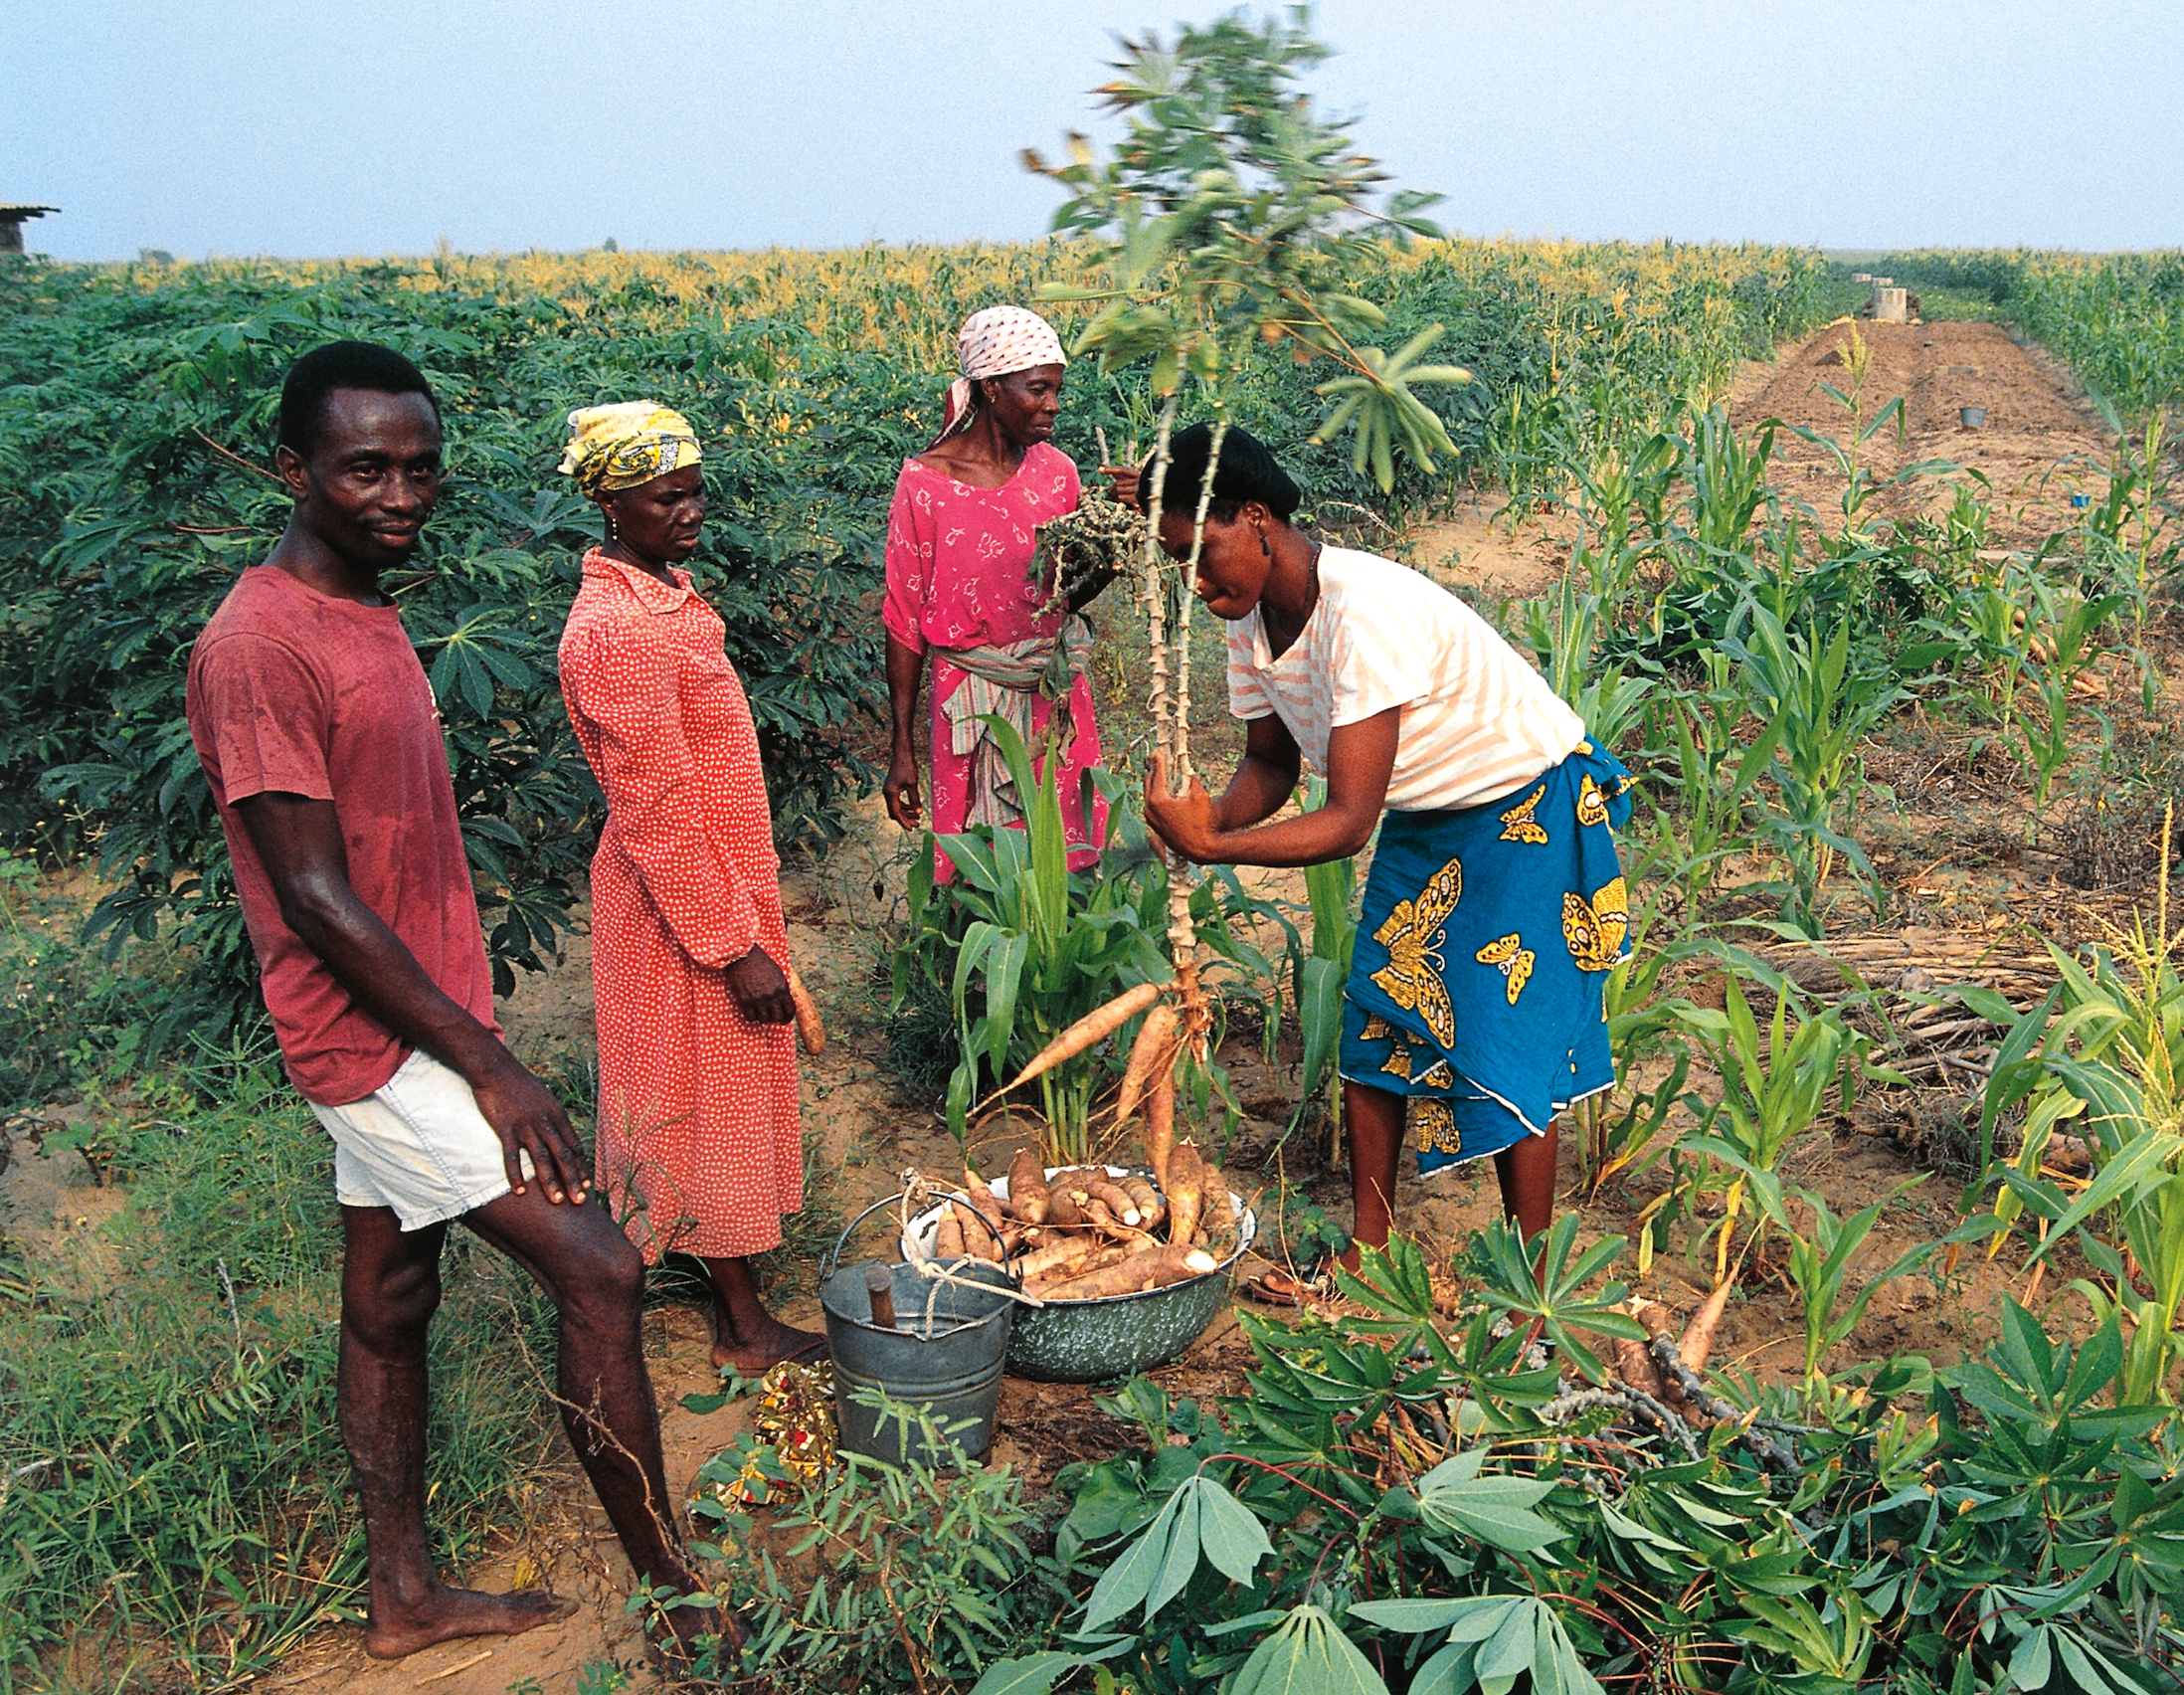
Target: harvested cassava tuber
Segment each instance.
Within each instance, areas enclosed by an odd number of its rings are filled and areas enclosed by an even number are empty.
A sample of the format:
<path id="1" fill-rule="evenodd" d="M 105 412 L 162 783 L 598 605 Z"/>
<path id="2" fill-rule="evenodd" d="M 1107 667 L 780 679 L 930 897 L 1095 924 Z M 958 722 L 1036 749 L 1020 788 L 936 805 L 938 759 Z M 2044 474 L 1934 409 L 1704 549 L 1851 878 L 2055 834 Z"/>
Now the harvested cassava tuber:
<path id="1" fill-rule="evenodd" d="M 950 1213 L 959 1224 L 965 1251 L 982 1259 L 997 1261 L 1001 1257 L 1001 1246 L 991 1225 L 978 1213 L 952 1200 L 949 1204 Z"/>
<path id="2" fill-rule="evenodd" d="M 960 1258 L 965 1255 L 965 1234 L 960 1219 L 952 1206 L 943 1210 L 936 1228 L 934 1256 L 945 1260 Z"/>
<path id="3" fill-rule="evenodd" d="M 1018 1272 L 1027 1283 L 1079 1265 L 1090 1257 L 1096 1245 L 1091 1236 L 1080 1233 L 1068 1236 L 1024 1254 L 1017 1262 Z"/>
<path id="4" fill-rule="evenodd" d="M 1237 1234 L 1235 1221 L 1229 1198 L 1230 1188 L 1223 1174 L 1209 1162 L 1203 1162 L 1201 1168 L 1202 1210 L 1199 1233 L 1216 1258 L 1224 1258 L 1235 1243 Z"/>
<path id="5" fill-rule="evenodd" d="M 1163 1003 L 1150 1011 L 1130 1053 L 1118 1093 L 1114 1122 L 1118 1128 L 1128 1121 L 1159 1074 L 1171 1071 L 1179 1042 L 1180 1013 L 1176 1007 Z"/>
<path id="6" fill-rule="evenodd" d="M 1174 1149 L 1170 1157 L 1168 1181 L 1162 1184 L 1170 1205 L 1170 1242 L 1187 1245 L 1193 1238 L 1204 1208 L 1203 1164 L 1194 1145 L 1186 1141 Z"/>
<path id="7" fill-rule="evenodd" d="M 1175 1109 L 1175 1080 L 1171 1069 L 1155 1079 L 1147 1104 L 1146 1144 L 1149 1166 L 1153 1169 L 1155 1181 L 1164 1194 L 1172 1193 L 1169 1178 L 1169 1170 L 1174 1137 Z"/>
<path id="8" fill-rule="evenodd" d="M 973 1207 L 998 1224 L 1007 1216 L 1006 1211 L 991 1189 L 975 1169 L 967 1165 L 965 1169 L 965 1192 Z"/>
<path id="9" fill-rule="evenodd" d="M 1103 1266 L 1099 1269 L 1038 1286 L 1035 1292 L 1045 1301 L 1081 1301 L 1142 1292 L 1158 1286 L 1150 1268 L 1130 1259 Z"/>
<path id="10" fill-rule="evenodd" d="M 1658 1400 L 1669 1401 L 1670 1397 L 1659 1369 L 1645 1345 L 1628 1338 L 1615 1338 L 1613 1346 L 1613 1364 L 1615 1376 L 1630 1387 Z"/>
<path id="11" fill-rule="evenodd" d="M 1047 1286 L 1040 1294 L 1046 1300 L 1091 1300 L 1167 1286 L 1217 1269 L 1216 1261 L 1205 1251 L 1169 1246 L 1148 1246 L 1115 1263 Z"/>
<path id="12" fill-rule="evenodd" d="M 1078 1055 L 1155 1003 L 1160 997 L 1162 986 L 1142 983 L 1071 1025 L 1042 1049 L 1008 1085 L 1011 1089 Z"/>
<path id="13" fill-rule="evenodd" d="M 1096 1249 L 1081 1261 L 1058 1269 L 1047 1276 L 1025 1282 L 1024 1290 L 1043 1299 L 1048 1298 L 1053 1290 L 1082 1276 L 1117 1263 L 1127 1257 L 1130 1250 L 1118 1244 Z"/>
<path id="14" fill-rule="evenodd" d="M 1071 1226 L 1083 1224 L 1086 1221 L 1081 1204 L 1070 1190 L 1056 1186 L 1049 1188 L 1045 1223 L 1052 1225 Z"/>
<path id="15" fill-rule="evenodd" d="M 1139 1212 L 1139 1227 L 1149 1230 L 1155 1229 L 1167 1219 L 1167 1205 L 1150 1183 L 1141 1177 L 1130 1176 L 1120 1180 L 1120 1186 L 1130 1197 Z"/>
<path id="16" fill-rule="evenodd" d="M 1703 1372 L 1712 1349 L 1715 1334 L 1725 1313 L 1735 1279 L 1730 1275 L 1716 1289 L 1695 1315 L 1679 1343 L 1678 1354 L 1687 1368 L 1696 1373 Z"/>
<path id="17" fill-rule="evenodd" d="M 1081 1193 L 1071 1198 L 1077 1202 L 1087 1223 L 1096 1229 L 1111 1231 L 1118 1226 L 1119 1222 L 1102 1200 Z"/>
<path id="18" fill-rule="evenodd" d="M 786 974 L 793 1005 L 795 1026 L 808 1053 L 814 1056 L 822 1055 L 826 1044 L 826 1037 L 819 1008 L 792 964 Z"/>
<path id="19" fill-rule="evenodd" d="M 1130 1192 L 1104 1176 L 1095 1176 L 1086 1182 L 1084 1188 L 1090 1200 L 1100 1203 L 1116 1222 L 1130 1227 L 1141 1227 L 1143 1224 L 1143 1212 Z"/>
<path id="20" fill-rule="evenodd" d="M 1616 1374 L 1627 1384 L 1672 1406 L 1681 1406 L 1683 1398 L 1680 1390 L 1668 1385 L 1647 1344 L 1619 1337 L 1614 1344 Z M 1670 1328 L 1672 1316 L 1666 1307 L 1646 1297 L 1633 1297 L 1630 1303 L 1630 1314 L 1650 1336 Z"/>
<path id="21" fill-rule="evenodd" d="M 1012 1160 L 1008 1177 L 1009 1208 L 1017 1218 L 1030 1224 L 1043 1224 L 1048 1219 L 1049 1195 L 1042 1165 L 1037 1156 L 1026 1150 L 1018 1150 Z"/>

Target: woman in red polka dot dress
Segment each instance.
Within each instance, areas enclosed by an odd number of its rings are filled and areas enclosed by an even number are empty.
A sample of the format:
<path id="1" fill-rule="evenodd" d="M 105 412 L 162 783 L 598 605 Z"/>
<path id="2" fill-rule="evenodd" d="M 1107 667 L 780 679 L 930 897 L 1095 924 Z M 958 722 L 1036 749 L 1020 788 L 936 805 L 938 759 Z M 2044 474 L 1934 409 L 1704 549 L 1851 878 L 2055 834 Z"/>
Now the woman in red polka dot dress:
<path id="1" fill-rule="evenodd" d="M 592 867 L 592 919 L 600 1061 L 597 1164 L 599 1188 L 650 1263 L 670 1249 L 698 1256 L 714 1284 L 714 1362 L 750 1374 L 823 1348 L 823 1338 L 784 1325 L 761 1304 L 750 1259 L 782 1242 L 781 1218 L 802 1208 L 801 1126 L 787 948 L 770 812 L 753 719 L 739 678 L 724 655 L 724 627 L 677 566 L 695 553 L 705 505 L 697 440 L 684 419 L 652 402 L 632 402 L 575 412 L 563 470 L 605 510 L 609 542 L 584 557 L 583 580 L 560 645 L 560 678 L 573 727 L 608 800 L 610 817 Z"/>

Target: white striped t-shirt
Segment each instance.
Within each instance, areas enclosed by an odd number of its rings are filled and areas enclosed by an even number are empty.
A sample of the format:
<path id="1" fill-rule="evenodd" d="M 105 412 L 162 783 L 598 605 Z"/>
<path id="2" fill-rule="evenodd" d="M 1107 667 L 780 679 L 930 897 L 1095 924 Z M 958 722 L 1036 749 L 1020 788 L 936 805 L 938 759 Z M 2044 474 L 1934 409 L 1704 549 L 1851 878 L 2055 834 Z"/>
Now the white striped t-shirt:
<path id="1" fill-rule="evenodd" d="M 1527 661 L 1469 606 L 1418 572 L 1381 557 L 1330 546 L 1319 557 L 1320 596 L 1295 644 L 1277 659 L 1270 655 L 1258 609 L 1227 627 L 1227 681 L 1232 715 L 1247 720 L 1273 714 L 1281 718 L 1312 768 L 1325 775 L 1330 729 L 1369 718 L 1395 705 L 1404 708 L 1385 806 L 1402 811 L 1455 810 L 1503 797 L 1559 762 L 1585 737 L 1582 722 Z"/>

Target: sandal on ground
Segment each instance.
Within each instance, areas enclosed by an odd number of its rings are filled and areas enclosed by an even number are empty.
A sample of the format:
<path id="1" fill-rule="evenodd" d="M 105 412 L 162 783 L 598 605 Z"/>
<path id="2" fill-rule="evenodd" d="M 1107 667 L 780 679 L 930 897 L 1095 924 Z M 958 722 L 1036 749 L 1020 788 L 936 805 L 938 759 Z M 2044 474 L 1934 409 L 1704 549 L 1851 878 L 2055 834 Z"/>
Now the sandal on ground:
<path id="1" fill-rule="evenodd" d="M 1337 1298 L 1340 1292 L 1333 1273 L 1334 1259 L 1322 1258 L 1294 1271 L 1281 1266 L 1274 1266 L 1243 1282 L 1238 1289 L 1246 1298 L 1263 1305 L 1294 1309 Z"/>

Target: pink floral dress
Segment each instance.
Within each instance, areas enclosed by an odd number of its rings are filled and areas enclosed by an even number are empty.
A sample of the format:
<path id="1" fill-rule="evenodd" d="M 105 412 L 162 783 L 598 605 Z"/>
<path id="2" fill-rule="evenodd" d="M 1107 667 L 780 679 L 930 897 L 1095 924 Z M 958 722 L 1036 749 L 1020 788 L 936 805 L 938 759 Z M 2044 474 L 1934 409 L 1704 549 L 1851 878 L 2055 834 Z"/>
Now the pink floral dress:
<path id="1" fill-rule="evenodd" d="M 915 652 L 995 646 L 1057 635 L 1064 614 L 1035 619 L 1042 597 L 1029 575 L 1038 525 L 1076 509 L 1080 493 L 1079 471 L 1066 455 L 1044 443 L 1032 445 L 1014 476 L 1000 489 L 978 489 L 912 460 L 905 462 L 893 495 L 885 554 L 884 622 L 889 634 Z M 932 663 L 931 826 L 941 836 L 963 831 L 969 807 L 971 756 L 955 753 L 941 706 L 969 675 L 935 654 Z M 1088 864 L 1104 823 L 1104 806 L 1096 802 L 1089 834 L 1081 805 L 1080 773 L 1099 767 L 1102 757 L 1088 678 L 1075 676 L 1069 701 L 1076 733 L 1059 769 L 1059 795 L 1069 842 L 1085 849 L 1070 856 L 1074 865 Z M 1032 706 L 1034 750 L 1054 703 L 1038 696 Z M 946 856 L 941 854 L 940 875 L 950 874 Z"/>

